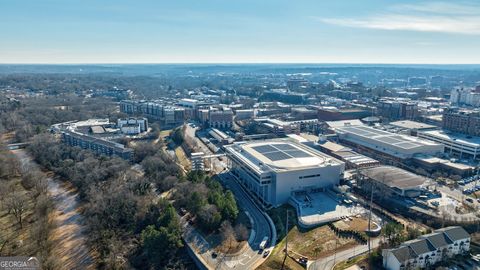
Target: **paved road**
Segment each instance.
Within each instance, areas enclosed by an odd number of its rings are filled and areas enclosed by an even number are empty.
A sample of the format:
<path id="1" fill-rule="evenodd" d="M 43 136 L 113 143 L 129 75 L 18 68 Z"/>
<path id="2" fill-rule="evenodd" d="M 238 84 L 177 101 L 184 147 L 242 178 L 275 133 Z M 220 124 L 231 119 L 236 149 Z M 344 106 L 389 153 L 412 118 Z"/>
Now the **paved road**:
<path id="1" fill-rule="evenodd" d="M 259 245 L 266 235 L 269 239 L 270 251 L 273 244 L 271 240 L 273 238 L 270 224 L 266 217 L 248 196 L 237 181 L 228 173 L 224 173 L 219 175 L 220 179 L 226 186 L 229 189 L 233 192 L 239 205 L 243 210 L 248 212 L 253 221 L 252 229 L 254 232 L 254 236 L 248 244 L 248 247 L 241 256 L 224 258 L 225 264 L 231 268 L 248 269 L 254 269 L 260 265 L 265 259 L 259 249 Z"/>
<path id="2" fill-rule="evenodd" d="M 333 255 L 315 261 L 308 266 L 308 270 L 331 270 L 337 263 L 348 260 L 350 258 L 357 256 L 366 252 L 368 252 L 368 245 L 359 245 L 352 248 L 339 252 L 335 255 Z M 379 246 L 380 238 L 372 239 L 371 245 L 373 249 Z"/>

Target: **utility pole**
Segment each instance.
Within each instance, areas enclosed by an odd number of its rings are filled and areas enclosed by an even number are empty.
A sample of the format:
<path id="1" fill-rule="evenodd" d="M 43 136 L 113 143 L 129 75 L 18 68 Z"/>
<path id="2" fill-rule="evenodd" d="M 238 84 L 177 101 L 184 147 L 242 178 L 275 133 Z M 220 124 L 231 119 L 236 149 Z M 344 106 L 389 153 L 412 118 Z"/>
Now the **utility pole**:
<path id="1" fill-rule="evenodd" d="M 285 243 L 285 254 L 288 255 L 288 227 L 289 214 L 289 210 L 287 208 L 286 213 L 286 228 L 285 226 L 286 230 Z"/>
<path id="2" fill-rule="evenodd" d="M 338 237 L 336 237 L 335 240 L 335 244 L 334 257 L 334 261 L 333 265 L 337 264 L 336 263 L 336 257 L 337 247 L 338 241 Z"/>
<path id="3" fill-rule="evenodd" d="M 288 255 L 288 250 L 287 252 L 288 244 L 288 223 L 289 215 L 289 211 L 287 208 L 286 213 L 286 217 L 285 236 L 285 254 L 281 269 L 283 270 L 284 268 L 285 262 Z"/>
<path id="4" fill-rule="evenodd" d="M 373 181 L 371 181 L 371 188 L 370 203 L 369 212 L 368 227 L 368 231 L 370 231 L 371 225 L 372 210 L 373 198 L 373 187 L 374 189 Z M 368 235 L 368 252 L 370 256 L 371 250 L 371 237 L 369 232 Z"/>

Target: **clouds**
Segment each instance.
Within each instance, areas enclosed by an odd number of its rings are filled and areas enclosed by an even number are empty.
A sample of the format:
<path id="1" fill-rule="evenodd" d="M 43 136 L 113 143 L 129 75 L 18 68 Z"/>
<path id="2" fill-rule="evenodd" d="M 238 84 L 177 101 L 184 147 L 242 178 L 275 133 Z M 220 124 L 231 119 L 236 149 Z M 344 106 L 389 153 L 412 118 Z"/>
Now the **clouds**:
<path id="1" fill-rule="evenodd" d="M 442 2 L 429 2 L 415 5 L 399 5 L 393 6 L 383 13 L 360 18 L 320 18 L 316 17 L 316 19 L 324 23 L 348 27 L 388 30 L 404 30 L 409 31 L 432 32 L 461 34 L 474 35 L 480 35 L 480 5 L 471 3 L 457 4 Z"/>

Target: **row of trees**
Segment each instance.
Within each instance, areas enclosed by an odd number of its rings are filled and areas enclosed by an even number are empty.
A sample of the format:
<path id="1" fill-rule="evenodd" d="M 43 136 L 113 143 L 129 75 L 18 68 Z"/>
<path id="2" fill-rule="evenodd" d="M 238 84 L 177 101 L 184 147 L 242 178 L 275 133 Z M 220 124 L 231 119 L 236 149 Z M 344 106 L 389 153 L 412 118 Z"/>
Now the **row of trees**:
<path id="1" fill-rule="evenodd" d="M 382 233 L 384 238 L 384 242 L 386 243 L 388 247 L 395 247 L 406 241 L 418 238 L 422 233 L 416 228 L 408 227 L 404 228 L 403 224 L 396 222 L 388 222 L 382 229 Z"/>
<path id="2" fill-rule="evenodd" d="M 43 172 L 27 163 L 22 163 L 9 151 L 0 142 L 0 203 L 1 209 L 15 221 L 16 225 L 10 228 L 14 230 L 14 233 L 9 233 L 9 229 L 3 228 L 0 232 L 0 254 L 6 256 L 11 256 L 29 254 L 33 254 L 39 258 L 47 270 L 57 266 L 58 263 L 51 253 L 53 242 L 48 238 L 53 226 L 48 218 L 52 210 L 52 202 L 47 193 L 48 180 Z M 24 247 L 19 247 L 17 242 L 20 234 L 25 238 L 25 231 L 27 236 Z"/>
<path id="3" fill-rule="evenodd" d="M 69 147 L 58 142 L 50 135 L 42 134 L 33 138 L 29 150 L 38 162 L 74 184 L 85 204 L 84 214 L 89 232 L 90 245 L 98 252 L 101 268 L 110 269 L 127 268 L 131 266 L 140 269 L 156 269 L 181 268 L 181 262 L 177 256 L 181 251 L 181 229 L 174 208 L 169 202 L 159 199 L 158 191 L 171 188 L 176 184 L 178 169 L 173 161 L 164 154 L 160 147 L 153 145 L 149 147 L 141 144 L 135 151 L 144 153 L 141 162 L 144 169 L 144 174 L 120 158 L 98 157 L 82 149 Z"/>
<path id="4" fill-rule="evenodd" d="M 74 120 L 85 119 L 96 117 L 106 118 L 104 117 L 114 118 L 119 115 L 116 111 L 117 105 L 111 100 L 102 98 L 88 99 L 71 94 L 58 97 L 54 97 L 50 96 L 33 98 L 27 98 L 20 101 L 13 99 L 8 99 L 4 97 L 0 97 L 0 133 L 15 131 L 15 139 L 20 142 L 26 141 L 31 137 L 48 129 L 52 124 Z"/>

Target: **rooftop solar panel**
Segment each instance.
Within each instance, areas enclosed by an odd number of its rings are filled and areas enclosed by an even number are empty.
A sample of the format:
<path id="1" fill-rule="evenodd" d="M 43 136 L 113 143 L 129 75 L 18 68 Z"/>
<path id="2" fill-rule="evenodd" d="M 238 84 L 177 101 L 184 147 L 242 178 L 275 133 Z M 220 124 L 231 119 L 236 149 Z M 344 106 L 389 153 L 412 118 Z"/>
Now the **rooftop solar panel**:
<path id="1" fill-rule="evenodd" d="M 298 149 L 293 146 L 288 144 L 274 144 L 273 147 L 277 148 L 279 150 L 295 150 Z"/>
<path id="2" fill-rule="evenodd" d="M 263 154 L 269 152 L 277 151 L 278 150 L 270 145 L 260 145 L 262 146 L 259 146 L 251 147 L 256 151 Z"/>
<path id="3" fill-rule="evenodd" d="M 282 152 L 278 151 L 276 152 L 272 152 L 264 154 L 264 156 L 265 156 L 272 161 L 276 161 L 283 160 L 291 158 L 292 157 Z"/>
<path id="4" fill-rule="evenodd" d="M 299 158 L 312 157 L 311 155 L 303 151 L 299 150 L 294 150 L 292 151 L 286 151 L 285 153 L 295 158 Z"/>
<path id="5" fill-rule="evenodd" d="M 369 127 L 368 127 L 358 126 L 360 127 L 356 127 L 356 128 L 365 132 L 368 132 L 374 135 L 391 135 L 391 133 Z"/>
<path id="6" fill-rule="evenodd" d="M 404 140 L 400 140 L 394 137 L 380 137 L 376 139 L 378 140 L 389 144 L 393 144 L 400 143 L 404 142 Z"/>
<path id="7" fill-rule="evenodd" d="M 359 129 L 354 128 L 350 128 L 346 130 L 353 133 L 363 136 L 369 134 L 370 132 Z"/>
<path id="8" fill-rule="evenodd" d="M 402 143 L 396 144 L 396 146 L 397 146 L 408 149 L 408 148 L 412 148 L 420 146 L 420 145 L 415 143 L 409 142 L 404 142 Z"/>

